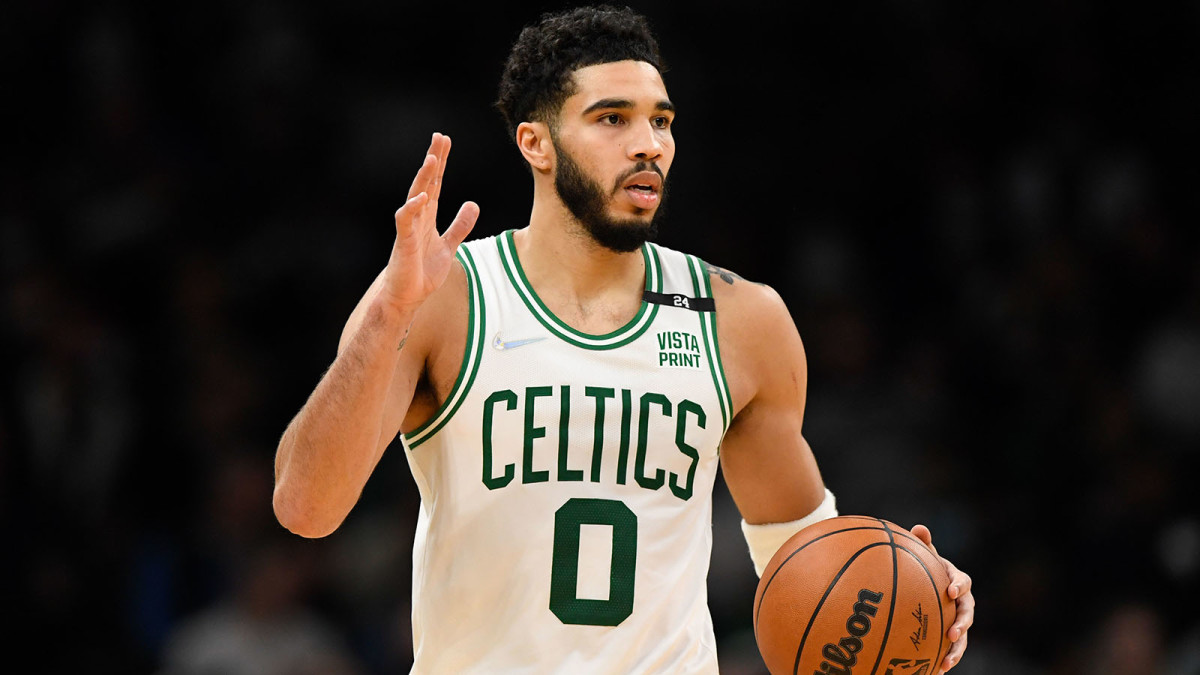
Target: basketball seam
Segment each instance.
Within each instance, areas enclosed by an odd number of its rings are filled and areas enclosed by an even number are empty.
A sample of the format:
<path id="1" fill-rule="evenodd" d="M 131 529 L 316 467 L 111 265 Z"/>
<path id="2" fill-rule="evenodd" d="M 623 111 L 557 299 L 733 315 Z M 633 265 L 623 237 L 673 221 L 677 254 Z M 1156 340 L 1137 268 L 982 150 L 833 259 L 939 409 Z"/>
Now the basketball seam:
<path id="1" fill-rule="evenodd" d="M 938 599 L 937 606 L 939 613 L 939 632 L 938 649 L 936 653 L 938 657 L 942 657 L 942 651 L 945 641 L 945 617 L 941 600 L 941 591 L 938 586 L 937 581 L 933 579 L 932 574 L 929 568 L 921 557 L 912 551 L 902 546 L 899 548 L 909 554 L 921 567 L 925 572 L 936 593 Z M 925 548 L 926 552 L 930 549 Z M 940 658 L 937 663 L 940 664 Z"/>
<path id="2" fill-rule="evenodd" d="M 793 670 L 793 675 L 797 675 L 800 658 L 804 646 L 813 624 L 820 613 L 821 609 L 844 573 L 853 563 L 859 557 L 865 552 L 870 549 L 882 546 L 890 546 L 889 542 L 876 542 L 862 547 L 851 556 L 842 567 L 827 587 L 820 600 L 815 607 L 811 615 L 797 650 Z M 893 598 L 893 606 L 892 611 L 894 611 L 895 581 L 894 577 L 893 586 L 890 592 Z M 854 528 L 858 529 L 878 529 L 876 528 Z M 886 644 L 886 632 L 883 643 Z M 890 626 L 891 618 L 889 614 L 889 628 Z"/>
<path id="3" fill-rule="evenodd" d="M 895 608 L 898 591 L 898 559 L 896 551 L 895 534 L 886 521 L 878 520 L 888 533 L 889 541 L 888 545 L 891 549 L 892 554 L 893 572 L 891 595 L 888 617 L 878 655 L 874 666 L 871 671 L 871 675 L 875 675 L 878 671 L 879 666 L 886 649 L 895 612 Z"/>
<path id="4" fill-rule="evenodd" d="M 763 601 L 765 600 L 766 594 L 775 578 L 791 558 L 809 546 L 827 537 L 845 532 L 861 530 L 877 530 L 882 528 L 859 526 L 832 531 L 815 538 L 806 543 L 789 554 L 779 565 L 771 575 L 764 587 L 755 610 L 754 623 L 756 640 L 757 638 L 757 628 L 758 618 Z"/>

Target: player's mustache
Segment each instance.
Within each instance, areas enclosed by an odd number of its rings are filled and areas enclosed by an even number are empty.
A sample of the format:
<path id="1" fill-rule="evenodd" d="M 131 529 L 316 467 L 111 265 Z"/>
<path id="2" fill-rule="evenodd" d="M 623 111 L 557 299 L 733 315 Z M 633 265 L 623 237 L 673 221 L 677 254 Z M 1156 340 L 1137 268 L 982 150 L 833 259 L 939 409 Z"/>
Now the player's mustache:
<path id="1" fill-rule="evenodd" d="M 613 193 L 618 192 L 625 181 L 630 177 L 638 173 L 645 171 L 652 171 L 658 175 L 665 185 L 665 175 L 655 162 L 651 162 L 639 161 L 635 166 L 618 176 L 614 184 Z"/>

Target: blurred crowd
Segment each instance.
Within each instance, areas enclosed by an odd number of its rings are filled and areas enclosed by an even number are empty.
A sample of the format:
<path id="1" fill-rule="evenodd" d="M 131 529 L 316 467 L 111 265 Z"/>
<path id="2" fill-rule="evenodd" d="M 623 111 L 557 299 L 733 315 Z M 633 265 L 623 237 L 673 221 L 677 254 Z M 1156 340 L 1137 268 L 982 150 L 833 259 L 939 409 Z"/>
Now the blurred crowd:
<path id="1" fill-rule="evenodd" d="M 1200 506 L 1190 488 L 1200 472 L 1200 238 L 1197 234 L 1200 5 L 1101 7 L 1083 0 L 1044 3 L 881 2 L 868 6 L 632 5 L 650 15 L 670 67 L 665 80 L 680 113 L 664 243 L 776 288 L 789 304 L 809 354 L 806 433 L 842 511 L 930 525 L 939 551 L 973 576 L 979 612 L 959 675 L 1193 675 L 1200 672 Z M 454 138 L 443 203 L 474 199 L 483 209 L 475 237 L 525 225 L 530 182 L 491 104 L 504 55 L 521 27 L 553 3 L 458 10 L 365 0 L 340 2 L 68 3 L 49 0 L 6 9 L 2 29 L 9 123 L 0 161 L 0 505 L 3 644 L 34 659 L 37 672 L 373 675 L 408 671 L 411 544 L 419 499 L 399 445 L 387 453 L 344 527 L 324 540 L 303 540 L 282 530 L 271 515 L 272 463 L 277 438 L 332 359 L 344 319 L 385 261 L 394 234 L 391 221 L 433 130 Z M 728 493 L 717 485 L 710 595 L 724 673 L 761 673 L 749 616 L 756 581 Z"/>

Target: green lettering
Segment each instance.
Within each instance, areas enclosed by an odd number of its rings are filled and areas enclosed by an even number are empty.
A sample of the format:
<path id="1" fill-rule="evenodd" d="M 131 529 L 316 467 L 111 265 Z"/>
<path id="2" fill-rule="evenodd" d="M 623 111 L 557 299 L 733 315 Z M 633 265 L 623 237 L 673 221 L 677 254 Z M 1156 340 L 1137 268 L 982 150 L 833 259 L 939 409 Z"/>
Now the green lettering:
<path id="1" fill-rule="evenodd" d="M 594 426 L 594 442 L 592 452 L 590 481 L 595 483 L 600 481 L 601 463 L 604 440 L 605 420 L 605 399 L 615 397 L 615 390 L 611 388 L 591 387 L 585 387 L 585 395 L 596 398 L 596 410 Z"/>
<path id="2" fill-rule="evenodd" d="M 632 405 L 631 400 L 631 391 L 627 389 L 622 389 L 622 407 L 621 434 L 618 459 L 616 482 L 621 485 L 626 485 L 627 468 L 631 428 Z"/>
<path id="3" fill-rule="evenodd" d="M 650 405 L 654 403 L 660 406 L 665 416 L 670 417 L 672 412 L 672 407 L 670 402 L 664 395 L 655 393 L 644 393 L 640 399 L 640 412 L 638 442 L 635 466 L 635 479 L 640 486 L 647 489 L 657 490 L 665 483 L 665 471 L 659 467 L 652 478 L 645 475 L 646 454 L 648 442 Z"/>
<path id="4" fill-rule="evenodd" d="M 667 352 L 660 352 L 659 357 L 659 366 L 662 366 L 667 359 L 669 355 Z"/>
<path id="5" fill-rule="evenodd" d="M 491 490 L 504 487 L 514 479 L 515 465 L 510 463 L 504 466 L 504 475 L 497 477 L 492 475 L 493 471 L 493 454 L 492 435 L 494 411 L 495 404 L 504 401 L 508 410 L 515 410 L 517 403 L 517 395 L 512 390 L 502 390 L 493 393 L 485 400 L 483 414 L 482 445 L 483 449 L 483 483 Z"/>
<path id="6" fill-rule="evenodd" d="M 699 458 L 698 450 L 685 442 L 687 419 L 689 413 L 695 416 L 697 426 L 702 429 L 706 428 L 706 415 L 701 405 L 686 399 L 677 405 L 678 414 L 677 418 L 675 442 L 678 449 L 692 460 L 687 473 L 686 484 L 681 487 L 678 483 L 678 476 L 672 471 L 669 486 L 674 495 L 683 500 L 687 500 L 692 496 L 694 480 Z"/>
<path id="7" fill-rule="evenodd" d="M 542 427 L 534 427 L 535 398 L 551 396 L 553 392 L 550 386 L 526 387 L 524 439 L 522 483 L 532 483 L 545 482 L 549 480 L 549 470 L 535 471 L 533 467 L 533 440 L 546 436 L 546 429 Z"/>
<path id="8" fill-rule="evenodd" d="M 558 466 L 557 480 L 561 481 L 574 482 L 583 481 L 583 470 L 572 470 L 567 467 L 569 438 L 570 402 L 570 387 L 563 384 L 560 388 L 561 401 L 560 406 L 559 433 Z"/>
<path id="9" fill-rule="evenodd" d="M 637 517 L 623 502 L 600 499 L 571 498 L 555 514 L 549 609 L 565 624 L 580 625 L 617 626 L 632 613 L 635 593 L 637 550 Z M 578 598 L 576 594 L 579 566 L 581 528 L 583 524 L 608 525 L 612 527 L 612 552 L 609 564 L 610 573 L 609 600 Z"/>

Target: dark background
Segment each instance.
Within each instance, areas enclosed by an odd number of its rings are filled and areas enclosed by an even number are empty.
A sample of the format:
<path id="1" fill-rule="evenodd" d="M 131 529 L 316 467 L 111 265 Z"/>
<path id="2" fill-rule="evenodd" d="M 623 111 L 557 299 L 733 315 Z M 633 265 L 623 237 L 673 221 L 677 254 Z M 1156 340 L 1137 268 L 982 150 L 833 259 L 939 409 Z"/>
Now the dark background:
<path id="1" fill-rule="evenodd" d="M 954 673 L 1200 673 L 1200 516 L 1195 495 L 1200 415 L 1200 243 L 1196 233 L 1199 3 L 911 2 L 638 4 L 651 18 L 670 68 L 665 80 L 679 111 L 670 211 L 662 242 L 775 287 L 788 303 L 808 351 L 810 374 L 806 432 L 842 511 L 930 525 L 942 553 L 973 575 L 979 608 L 966 661 Z M 520 27 L 557 3 L 476 7 L 353 0 L 341 2 L 69 3 L 50 0 L 7 7 L 0 23 L 5 125 L 0 161 L 0 247 L 3 398 L 0 407 L 0 644 L 32 658 L 39 673 L 406 673 L 411 539 L 418 498 L 401 451 L 388 453 L 341 531 L 315 542 L 282 532 L 269 508 L 275 442 L 333 357 L 345 317 L 387 258 L 397 209 L 435 129 L 454 137 L 443 211 L 471 198 L 483 207 L 475 237 L 525 225 L 532 185 L 491 104 L 503 59 Z M 749 626 L 755 579 L 727 492 L 717 486 L 710 596 L 724 673 L 761 673 Z"/>

